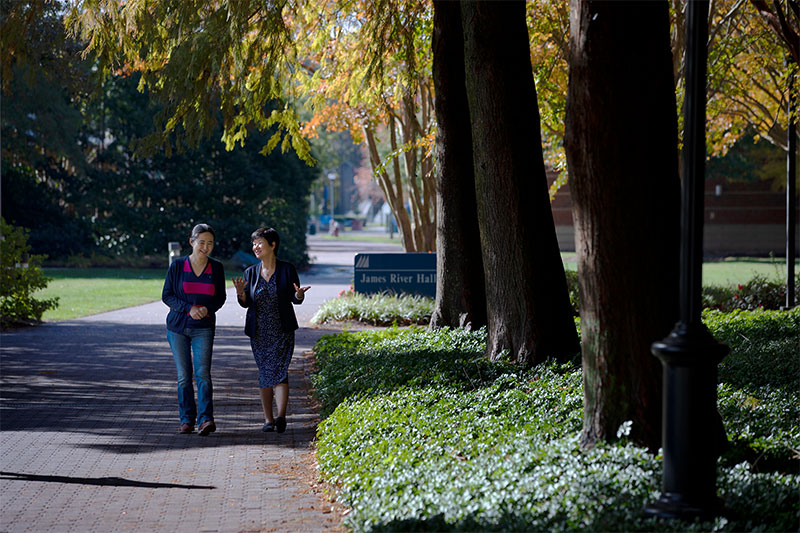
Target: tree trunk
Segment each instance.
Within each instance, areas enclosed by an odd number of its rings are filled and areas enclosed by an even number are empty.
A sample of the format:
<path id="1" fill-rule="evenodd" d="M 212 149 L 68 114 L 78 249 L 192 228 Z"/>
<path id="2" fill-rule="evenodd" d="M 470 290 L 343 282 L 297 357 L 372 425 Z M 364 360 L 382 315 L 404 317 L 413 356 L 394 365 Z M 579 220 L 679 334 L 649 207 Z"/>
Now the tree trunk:
<path id="1" fill-rule="evenodd" d="M 631 438 L 655 450 L 661 442 L 661 365 L 649 350 L 652 342 L 665 338 L 678 319 L 679 231 L 680 191 L 678 167 L 677 126 L 667 2 L 599 2 L 571 0 L 570 75 L 566 114 L 566 148 L 575 223 L 581 295 L 581 319 L 584 397 L 583 446 L 590 446 L 601 440 L 614 440 L 621 423 L 633 421 Z"/>
<path id="2" fill-rule="evenodd" d="M 432 150 L 427 150 L 423 156 L 421 164 L 423 194 L 425 199 L 425 204 L 433 206 L 431 223 L 425 229 L 425 238 L 430 251 L 437 251 L 437 237 L 438 203 L 436 189 L 437 180 L 434 171 L 434 160 L 432 154 Z M 434 109 L 433 99 L 431 87 L 422 83 L 423 93 L 422 101 L 423 117 L 423 122 L 426 126 L 425 132 L 428 130 L 427 126 L 431 121 L 431 114 Z"/>
<path id="3" fill-rule="evenodd" d="M 433 78 L 435 90 L 435 110 L 438 127 L 435 148 L 436 152 L 437 250 L 437 289 L 435 306 L 430 323 L 431 327 L 462 327 L 467 325 L 476 328 L 486 325 L 486 301 L 476 202 L 472 154 L 472 139 L 468 104 L 465 85 L 463 38 L 459 3 L 446 0 L 434 0 L 433 57 Z"/>
<path id="4" fill-rule="evenodd" d="M 417 251 L 429 251 L 424 240 L 424 229 L 428 222 L 428 206 L 424 204 L 424 200 L 421 196 L 418 180 L 418 157 L 419 148 L 413 147 L 419 139 L 419 128 L 416 119 L 416 104 L 412 95 L 405 95 L 402 101 L 402 111 L 403 119 L 400 123 L 403 143 L 406 147 L 403 153 L 409 197 L 414 242 Z"/>
<path id="5" fill-rule="evenodd" d="M 537 98 L 532 72 L 524 1 L 479 1 L 465 0 L 461 3 L 465 50 L 465 73 L 472 128 L 476 191 L 487 298 L 488 324 L 487 355 L 494 360 L 504 351 L 508 351 L 513 360 L 527 365 L 536 364 L 551 356 L 563 360 L 578 352 L 579 347 L 549 201 L 543 156 Z"/>
<path id="6" fill-rule="evenodd" d="M 405 201 L 403 192 L 404 188 L 402 178 L 400 165 L 398 157 L 392 157 L 391 162 L 392 175 L 394 178 L 394 188 L 398 193 L 395 198 L 393 209 L 401 235 L 402 235 L 406 252 L 417 252 L 416 244 L 409 214 L 405 206 Z M 394 115 L 389 112 L 389 129 L 390 145 L 392 153 L 397 153 L 398 149 L 396 119 Z"/>
<path id="7" fill-rule="evenodd" d="M 381 163 L 374 132 L 369 128 L 365 126 L 364 131 L 370 158 L 371 167 L 384 193 L 384 195 L 394 215 L 399 227 L 405 251 L 410 252 L 416 251 L 413 239 L 407 212 L 404 207 L 403 192 L 402 186 L 399 182 L 396 190 L 386 170 L 381 167 Z M 396 169 L 396 173 L 397 181 L 399 181 L 399 169 Z"/>

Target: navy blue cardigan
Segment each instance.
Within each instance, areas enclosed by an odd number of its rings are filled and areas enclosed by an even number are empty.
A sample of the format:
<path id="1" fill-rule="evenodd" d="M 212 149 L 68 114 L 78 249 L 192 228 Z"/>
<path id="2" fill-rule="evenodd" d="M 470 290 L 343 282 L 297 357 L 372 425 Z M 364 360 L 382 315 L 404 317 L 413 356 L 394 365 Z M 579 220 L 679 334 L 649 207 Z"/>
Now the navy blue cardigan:
<path id="1" fill-rule="evenodd" d="M 174 332 L 181 333 L 188 327 L 198 326 L 215 328 L 215 314 L 223 305 L 226 299 L 225 278 L 223 264 L 219 261 L 209 257 L 208 264 L 211 268 L 211 275 L 214 287 L 214 295 L 188 294 L 183 290 L 182 276 L 184 271 L 185 263 L 189 260 L 188 256 L 174 260 L 168 270 L 162 291 L 162 300 L 170 309 L 166 319 L 167 329 Z M 195 321 L 188 314 L 193 305 L 204 305 L 209 311 L 209 315 L 200 321 Z"/>
<path id="2" fill-rule="evenodd" d="M 300 285 L 299 278 L 295 267 L 290 263 L 277 259 L 275 273 L 279 314 L 282 330 L 286 332 L 291 332 L 299 328 L 292 304 L 302 304 L 303 300 L 296 299 L 294 284 Z M 255 292 L 261 272 L 262 263 L 258 262 L 245 270 L 243 274 L 246 284 L 244 295 L 244 301 L 237 296 L 237 300 L 242 307 L 247 308 L 245 327 L 245 334 L 250 337 L 255 337 L 257 322 L 255 299 Z"/>

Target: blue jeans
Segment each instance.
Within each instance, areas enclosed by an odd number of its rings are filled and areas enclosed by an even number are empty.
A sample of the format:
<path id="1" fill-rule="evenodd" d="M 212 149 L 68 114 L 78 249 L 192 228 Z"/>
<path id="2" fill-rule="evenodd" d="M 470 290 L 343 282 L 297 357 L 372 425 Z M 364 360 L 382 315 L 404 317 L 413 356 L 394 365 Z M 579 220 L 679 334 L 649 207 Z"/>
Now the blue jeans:
<path id="1" fill-rule="evenodd" d="M 187 423 L 200 425 L 207 420 L 213 421 L 213 390 L 210 372 L 214 337 L 214 328 L 187 328 L 181 333 L 176 333 L 167 329 L 167 339 L 171 347 L 177 370 L 177 389 L 180 417 L 181 423 Z M 197 405 L 195 402 L 192 375 L 197 384 Z"/>

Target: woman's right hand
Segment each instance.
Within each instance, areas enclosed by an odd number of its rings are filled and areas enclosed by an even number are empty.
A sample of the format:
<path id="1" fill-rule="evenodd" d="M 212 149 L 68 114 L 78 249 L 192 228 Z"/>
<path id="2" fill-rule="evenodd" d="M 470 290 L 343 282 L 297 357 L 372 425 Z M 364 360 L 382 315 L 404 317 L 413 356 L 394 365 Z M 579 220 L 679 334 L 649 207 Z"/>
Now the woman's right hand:
<path id="1" fill-rule="evenodd" d="M 231 279 L 239 297 L 244 296 L 244 292 L 247 284 L 246 280 L 242 277 L 235 277 Z"/>

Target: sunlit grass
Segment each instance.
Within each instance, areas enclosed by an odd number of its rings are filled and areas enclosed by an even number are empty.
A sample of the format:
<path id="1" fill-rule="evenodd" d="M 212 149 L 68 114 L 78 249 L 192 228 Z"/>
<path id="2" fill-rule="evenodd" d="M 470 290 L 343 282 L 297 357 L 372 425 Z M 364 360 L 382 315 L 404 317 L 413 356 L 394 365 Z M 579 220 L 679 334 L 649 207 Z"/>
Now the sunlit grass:
<path id="1" fill-rule="evenodd" d="M 780 282 L 785 281 L 786 271 L 786 264 L 783 258 L 730 257 L 714 261 L 707 261 L 703 263 L 702 273 L 704 286 L 714 285 L 719 286 L 726 286 L 746 283 L 757 275 L 764 276 L 770 280 Z M 575 252 L 562 252 L 561 256 L 565 269 L 572 270 L 577 270 L 577 256 Z"/>
<path id="2" fill-rule="evenodd" d="M 389 237 L 388 233 L 383 234 L 371 232 L 368 233 L 359 231 L 341 231 L 337 237 L 324 232 L 317 234 L 317 236 L 324 240 L 337 241 L 381 243 L 390 244 L 396 244 L 402 246 L 402 237 L 396 232 L 393 237 Z"/>
<path id="3" fill-rule="evenodd" d="M 786 274 L 786 261 L 782 258 L 752 258 L 743 257 L 739 258 L 727 258 L 717 261 L 703 263 L 703 285 L 733 285 L 746 282 L 758 275 L 763 276 L 772 281 L 785 282 Z"/>
<path id="4" fill-rule="evenodd" d="M 48 321 L 65 320 L 147 303 L 159 300 L 166 269 L 64 268 L 45 268 L 45 274 L 52 279 L 47 288 L 37 293 L 37 297 L 44 298 L 59 297 L 59 308 L 44 313 L 43 320 Z M 771 280 L 782 282 L 785 278 L 786 267 L 784 260 L 779 258 L 731 258 L 723 260 L 703 263 L 703 285 L 728 286 L 746 282 L 759 274 Z M 392 240 L 381 236 L 344 232 L 337 238 L 357 240 L 375 239 L 375 242 L 401 242 L 396 238 Z M 564 252 L 562 257 L 566 269 L 576 270 L 576 253 Z M 327 235 L 325 239 L 338 239 Z"/>
<path id="5" fill-rule="evenodd" d="M 73 269 L 49 268 L 44 270 L 46 275 L 53 279 L 46 288 L 37 293 L 37 297 L 46 298 L 59 297 L 59 308 L 45 312 L 43 316 L 43 321 L 52 321 L 65 320 L 148 303 L 159 300 L 166 272 L 161 269 Z"/>

